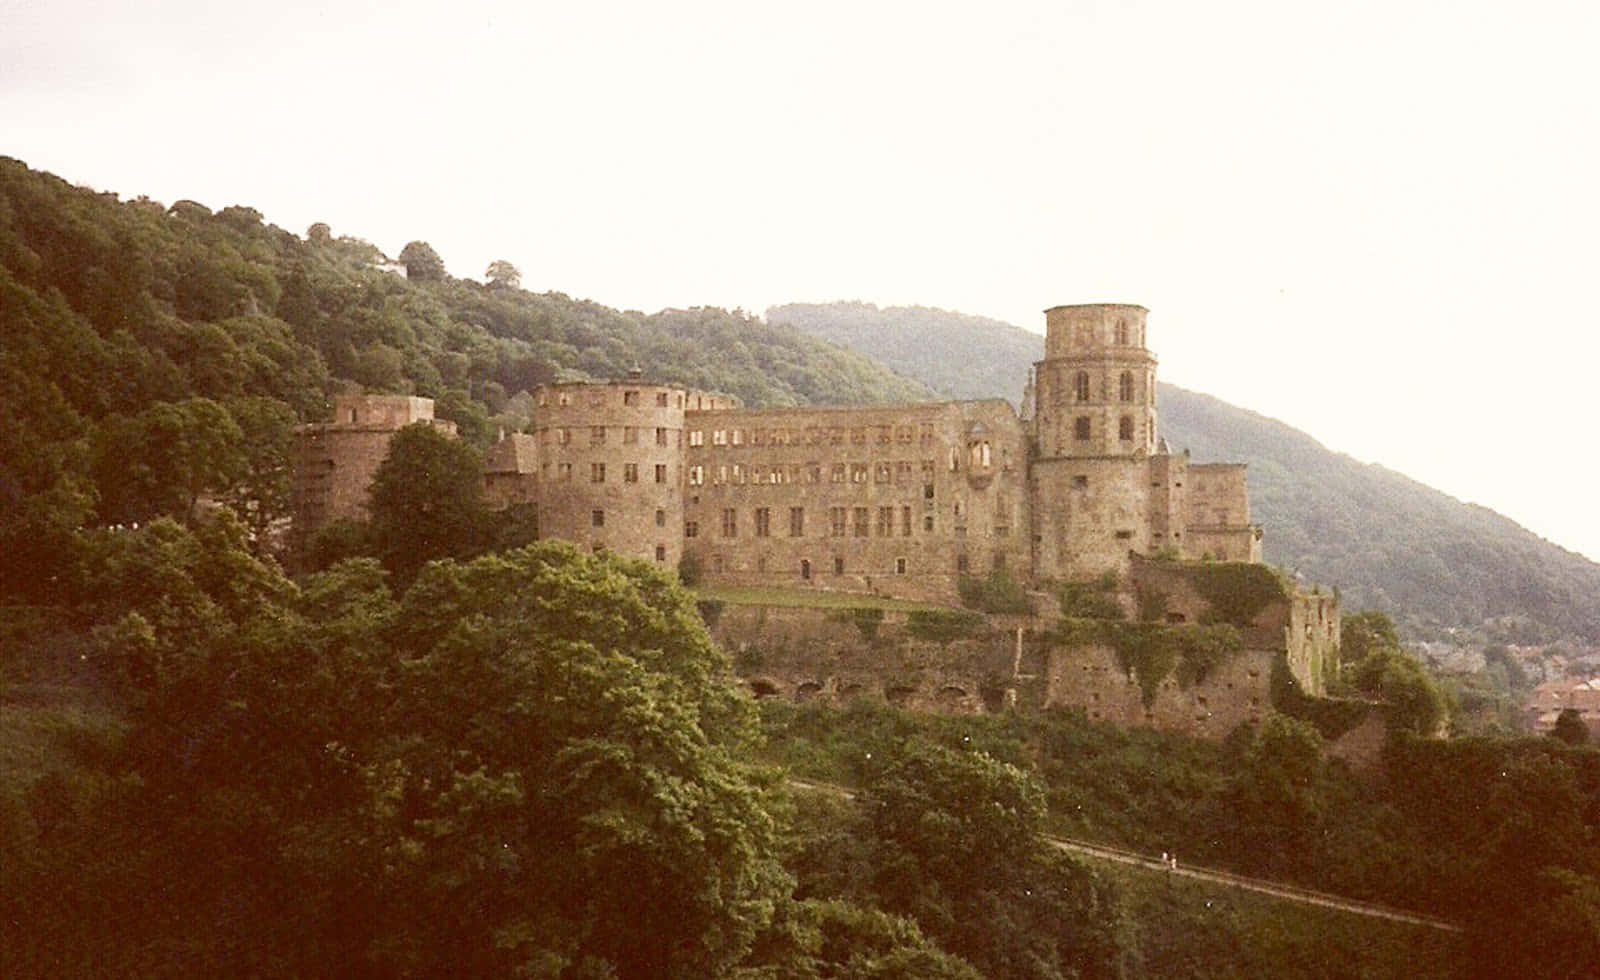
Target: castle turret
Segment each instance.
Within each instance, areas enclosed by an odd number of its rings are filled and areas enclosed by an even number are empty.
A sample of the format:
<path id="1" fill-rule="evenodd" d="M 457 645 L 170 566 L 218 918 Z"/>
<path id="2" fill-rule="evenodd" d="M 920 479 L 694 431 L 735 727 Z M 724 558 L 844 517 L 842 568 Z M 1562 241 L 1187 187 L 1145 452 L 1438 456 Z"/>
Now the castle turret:
<path id="1" fill-rule="evenodd" d="M 1034 432 L 1041 457 L 1150 455 L 1155 450 L 1156 433 L 1155 357 L 1145 345 L 1146 308 L 1120 304 L 1058 306 L 1047 310 L 1046 356 L 1035 368 L 1037 390 Z"/>

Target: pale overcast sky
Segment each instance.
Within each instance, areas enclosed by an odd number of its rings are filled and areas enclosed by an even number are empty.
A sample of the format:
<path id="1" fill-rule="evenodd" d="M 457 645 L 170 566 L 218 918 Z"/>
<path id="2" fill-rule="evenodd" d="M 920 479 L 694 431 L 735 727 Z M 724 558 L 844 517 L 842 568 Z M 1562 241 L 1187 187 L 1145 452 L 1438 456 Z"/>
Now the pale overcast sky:
<path id="1" fill-rule="evenodd" d="M 455 275 L 476 276 L 496 257 L 514 261 L 531 290 L 553 289 L 626 309 L 711 305 L 762 311 L 772 303 L 845 299 L 949 308 L 1041 330 L 1045 306 L 1110 300 L 1146 305 L 1163 378 L 1293 424 L 1333 447 L 1499 511 L 1560 544 L 1600 560 L 1600 440 L 1592 381 L 1600 354 L 1594 287 L 1600 268 L 1600 5 L 1590 0 L 1255 2 L 814 2 L 280 3 L 0 1 L 0 152 L 99 190 L 221 207 L 246 203 L 297 234 L 317 220 L 395 254 L 412 238 L 430 241 Z"/>

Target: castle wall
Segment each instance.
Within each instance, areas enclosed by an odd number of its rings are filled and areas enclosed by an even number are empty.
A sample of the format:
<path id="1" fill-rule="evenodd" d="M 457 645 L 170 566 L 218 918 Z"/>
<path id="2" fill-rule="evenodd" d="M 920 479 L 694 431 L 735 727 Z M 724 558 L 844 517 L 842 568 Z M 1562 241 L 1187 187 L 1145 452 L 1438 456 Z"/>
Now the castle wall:
<path id="1" fill-rule="evenodd" d="M 1243 649 L 1210 672 L 1206 678 L 1184 687 L 1175 672 L 1160 681 L 1148 705 L 1138 678 L 1120 666 L 1115 650 L 1103 645 L 1057 649 L 1049 652 L 1046 681 L 1045 707 L 1080 707 L 1090 719 L 1130 726 L 1142 726 L 1210 738 L 1222 738 L 1243 722 L 1259 720 L 1271 707 L 1270 692 L 1271 665 L 1278 652 L 1264 649 Z"/>
<path id="2" fill-rule="evenodd" d="M 537 439 L 533 434 L 513 433 L 503 437 L 486 455 L 484 465 L 484 494 L 487 505 L 492 509 L 503 509 L 511 506 L 536 504 L 538 489 L 537 477 L 538 469 Z"/>
<path id="3" fill-rule="evenodd" d="M 1329 672 L 1336 668 L 1341 639 L 1339 605 L 1336 596 L 1320 593 L 1296 592 L 1288 606 L 1288 621 L 1284 626 L 1284 647 L 1291 672 L 1306 694 L 1320 697 L 1326 695 L 1326 681 Z"/>
<path id="4" fill-rule="evenodd" d="M 853 611 L 728 605 L 711 618 L 712 639 L 731 654 L 744 685 L 758 697 L 842 704 L 858 699 L 878 699 L 913 710 L 963 714 L 1003 710 L 1015 685 L 1013 677 L 1017 643 L 1016 632 L 982 624 L 961 636 L 940 640 L 919 637 L 909 623 L 911 614 L 888 612 L 864 626 L 858 623 Z"/>
<path id="5" fill-rule="evenodd" d="M 1036 459 L 1032 469 L 1032 505 L 1035 516 L 1035 573 L 1037 578 L 1084 582 L 1108 571 L 1120 574 L 1128 568 L 1129 552 L 1149 547 L 1148 514 L 1151 505 L 1148 490 L 1149 460 L 1124 457 L 1069 458 Z"/>
<path id="6" fill-rule="evenodd" d="M 673 567 L 682 555 L 684 508 L 684 418 L 690 404 L 728 406 L 736 403 L 728 396 L 694 392 L 679 387 L 631 381 L 543 385 L 535 391 L 534 435 L 537 446 L 538 471 L 535 482 L 540 534 Z"/>
<path id="7" fill-rule="evenodd" d="M 1025 483 L 1026 447 L 1015 412 L 1003 400 L 868 408 L 796 408 L 689 413 L 687 427 L 684 546 L 698 555 L 708 582 L 891 593 L 908 597 L 952 599 L 959 573 L 983 575 L 1000 563 L 1027 576 L 1028 504 Z"/>
<path id="8" fill-rule="evenodd" d="M 1251 525 L 1245 463 L 1211 463 L 1190 465 L 1185 517 L 1185 540 L 1181 551 L 1187 557 L 1210 557 L 1220 561 L 1260 562 L 1260 529 Z"/>

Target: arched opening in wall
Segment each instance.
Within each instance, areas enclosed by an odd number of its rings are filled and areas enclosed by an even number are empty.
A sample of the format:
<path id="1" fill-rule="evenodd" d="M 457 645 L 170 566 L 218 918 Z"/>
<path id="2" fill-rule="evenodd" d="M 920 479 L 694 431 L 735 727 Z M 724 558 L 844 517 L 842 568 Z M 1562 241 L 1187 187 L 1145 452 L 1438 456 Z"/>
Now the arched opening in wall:
<path id="1" fill-rule="evenodd" d="M 998 713 L 1004 709 L 1006 690 L 996 680 L 990 680 L 980 684 L 978 692 L 985 710 L 990 713 Z"/>
<path id="2" fill-rule="evenodd" d="M 899 707 L 906 707 L 915 691 L 912 687 L 901 685 L 893 685 L 885 688 L 885 698 L 892 705 Z"/>
<path id="3" fill-rule="evenodd" d="M 778 696 L 779 690 L 774 683 L 765 679 L 752 679 L 749 683 L 750 691 L 758 699 Z"/>
<path id="4" fill-rule="evenodd" d="M 1131 372 L 1125 371 L 1121 373 L 1119 380 L 1119 400 L 1123 402 L 1131 402 L 1133 399 L 1134 384 Z"/>
<path id="5" fill-rule="evenodd" d="M 1090 398 L 1090 381 L 1089 374 L 1085 371 L 1079 371 L 1075 373 L 1074 386 L 1074 390 L 1075 400 L 1079 402 L 1087 402 Z"/>
<path id="6" fill-rule="evenodd" d="M 1126 441 L 1131 441 L 1134 437 L 1134 419 L 1130 416 L 1125 415 L 1120 417 L 1119 422 L 1119 440 Z"/>
<path id="7" fill-rule="evenodd" d="M 1126 321 L 1120 320 L 1116 323 L 1115 334 L 1115 343 L 1120 346 L 1126 346 L 1129 342 L 1129 329 Z"/>
<path id="8" fill-rule="evenodd" d="M 1080 416 L 1075 418 L 1074 423 L 1074 438 L 1077 440 L 1089 440 L 1091 437 L 1091 421 L 1089 417 L 1085 416 Z"/>
<path id="9" fill-rule="evenodd" d="M 809 559 L 802 559 L 800 563 L 800 576 L 803 581 L 810 581 L 812 577 L 812 567 Z"/>
<path id="10" fill-rule="evenodd" d="M 796 702 L 805 702 L 813 700 L 819 695 L 822 690 L 822 686 L 819 682 L 810 681 L 800 684 L 796 689 L 795 698 Z"/>
<path id="11" fill-rule="evenodd" d="M 859 698 L 865 693 L 865 689 L 863 685 L 859 683 L 848 683 L 840 687 L 838 691 L 839 698 L 842 700 L 853 700 Z"/>
<path id="12" fill-rule="evenodd" d="M 963 707 L 969 695 L 964 688 L 953 685 L 947 685 L 939 689 L 936 694 L 936 702 L 942 710 L 954 710 Z"/>

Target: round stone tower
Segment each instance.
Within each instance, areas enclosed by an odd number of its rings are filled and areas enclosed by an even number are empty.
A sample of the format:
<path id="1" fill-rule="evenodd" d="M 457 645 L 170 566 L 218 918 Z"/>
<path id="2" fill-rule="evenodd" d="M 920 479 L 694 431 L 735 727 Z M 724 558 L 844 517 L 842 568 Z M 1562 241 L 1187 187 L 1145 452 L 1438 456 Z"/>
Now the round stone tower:
<path id="1" fill-rule="evenodd" d="M 682 476 L 684 411 L 691 393 L 682 388 L 631 379 L 626 381 L 542 385 L 535 393 L 539 468 L 537 497 L 540 534 L 674 567 L 681 555 L 683 514 Z"/>
<path id="2" fill-rule="evenodd" d="M 1046 310 L 1047 326 L 1045 358 L 1036 364 L 1034 432 L 1040 458 L 1138 456 L 1153 454 L 1156 446 L 1156 358 L 1145 345 L 1146 308 L 1122 303 L 1057 306 Z"/>

